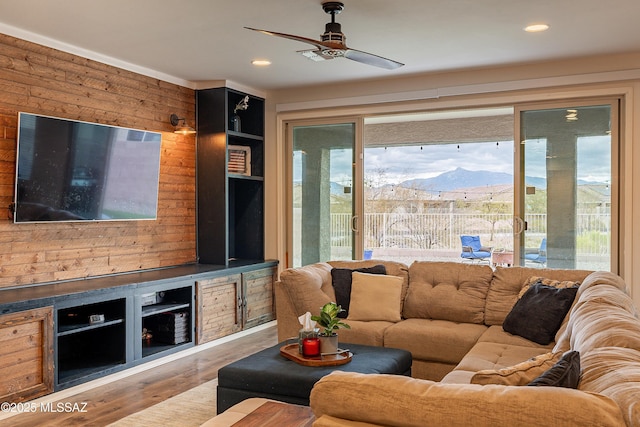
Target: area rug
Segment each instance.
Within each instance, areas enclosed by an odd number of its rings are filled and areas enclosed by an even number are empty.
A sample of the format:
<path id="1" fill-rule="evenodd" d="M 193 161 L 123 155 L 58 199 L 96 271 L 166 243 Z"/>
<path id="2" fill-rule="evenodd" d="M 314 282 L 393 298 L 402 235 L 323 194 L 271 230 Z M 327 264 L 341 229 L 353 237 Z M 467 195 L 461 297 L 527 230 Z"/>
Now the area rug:
<path id="1" fill-rule="evenodd" d="M 121 419 L 109 425 L 108 427 L 184 427 L 199 426 L 216 415 L 216 391 L 218 380 L 214 379 L 210 381 L 150 407 Z"/>

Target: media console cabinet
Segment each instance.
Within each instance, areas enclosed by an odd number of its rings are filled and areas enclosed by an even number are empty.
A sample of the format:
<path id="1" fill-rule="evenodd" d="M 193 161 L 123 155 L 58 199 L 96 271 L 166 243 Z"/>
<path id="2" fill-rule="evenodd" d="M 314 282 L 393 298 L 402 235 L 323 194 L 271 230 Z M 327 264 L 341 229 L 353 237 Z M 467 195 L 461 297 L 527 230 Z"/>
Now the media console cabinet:
<path id="1" fill-rule="evenodd" d="M 275 319 L 273 288 L 277 272 L 277 260 L 254 263 L 240 263 L 229 266 L 196 264 L 85 279 L 8 288 L 0 290 L 0 402 L 19 402 L 72 386 L 204 343 Z"/>

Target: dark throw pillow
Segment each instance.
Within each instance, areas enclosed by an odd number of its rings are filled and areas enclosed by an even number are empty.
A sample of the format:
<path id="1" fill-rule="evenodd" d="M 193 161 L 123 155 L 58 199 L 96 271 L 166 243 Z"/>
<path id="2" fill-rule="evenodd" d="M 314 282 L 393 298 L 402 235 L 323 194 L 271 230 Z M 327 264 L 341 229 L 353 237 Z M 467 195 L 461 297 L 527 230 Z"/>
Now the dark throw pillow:
<path id="1" fill-rule="evenodd" d="M 347 318 L 350 304 L 352 283 L 352 271 L 373 274 L 386 274 L 386 269 L 384 265 L 374 265 L 376 266 L 355 269 L 339 268 L 333 268 L 331 271 L 333 285 L 336 297 L 336 303 L 342 307 L 345 311 L 341 312 L 338 317 L 343 318 Z"/>
<path id="2" fill-rule="evenodd" d="M 554 287 L 540 284 L 535 284 L 518 300 L 504 320 L 503 329 L 511 334 L 518 335 L 542 345 L 546 345 L 552 342 L 575 298 L 577 291 L 577 287 L 559 289 Z"/>
<path id="3" fill-rule="evenodd" d="M 546 386 L 561 387 L 577 389 L 580 378 L 581 371 L 580 360 L 580 354 L 576 351 L 571 351 L 564 354 L 560 360 L 553 366 L 528 384 L 530 386 Z"/>

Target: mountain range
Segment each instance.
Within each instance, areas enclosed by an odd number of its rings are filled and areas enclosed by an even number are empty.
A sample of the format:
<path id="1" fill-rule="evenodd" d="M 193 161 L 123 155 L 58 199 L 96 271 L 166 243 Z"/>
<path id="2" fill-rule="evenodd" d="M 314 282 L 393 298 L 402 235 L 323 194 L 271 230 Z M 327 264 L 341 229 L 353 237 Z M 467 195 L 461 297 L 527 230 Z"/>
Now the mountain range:
<path id="1" fill-rule="evenodd" d="M 418 189 L 435 193 L 443 191 L 449 191 L 467 188 L 513 184 L 513 175 L 508 173 L 485 171 L 473 171 L 462 168 L 458 168 L 430 178 L 419 178 L 407 180 L 400 183 L 399 186 Z M 527 185 L 534 186 L 538 188 L 546 188 L 546 178 L 526 177 L 525 181 Z"/>
<path id="2" fill-rule="evenodd" d="M 435 193 L 443 191 L 450 191 L 468 188 L 513 184 L 513 175 L 508 173 L 485 171 L 473 171 L 462 168 L 458 168 L 430 178 L 420 178 L 403 181 L 400 186 L 408 188 L 412 188 Z M 525 176 L 525 184 L 528 186 L 533 186 L 540 189 L 545 189 L 547 185 L 547 181 L 545 178 Z M 578 185 L 602 185 L 603 183 L 578 180 Z"/>
<path id="3" fill-rule="evenodd" d="M 508 173 L 485 171 L 473 171 L 462 168 L 457 168 L 430 178 L 419 178 L 407 180 L 392 186 L 397 186 L 429 192 L 435 194 L 442 192 L 481 187 L 486 187 L 502 185 L 513 185 L 513 175 Z M 526 176 L 525 181 L 526 185 L 535 187 L 539 189 L 546 189 L 547 181 L 545 178 Z M 345 186 L 331 181 L 331 194 L 340 195 L 345 193 Z M 582 180 L 578 180 L 578 185 L 587 185 L 602 186 L 607 184 L 605 183 Z"/>

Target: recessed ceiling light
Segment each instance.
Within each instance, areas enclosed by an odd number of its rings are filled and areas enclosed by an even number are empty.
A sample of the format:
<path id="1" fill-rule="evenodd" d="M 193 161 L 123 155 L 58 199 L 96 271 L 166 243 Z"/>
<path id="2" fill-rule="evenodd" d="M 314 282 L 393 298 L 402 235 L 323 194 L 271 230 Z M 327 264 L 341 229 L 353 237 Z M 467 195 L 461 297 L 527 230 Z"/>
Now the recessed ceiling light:
<path id="1" fill-rule="evenodd" d="M 262 59 L 252 60 L 252 64 L 256 66 L 266 66 L 271 65 L 271 61 Z"/>
<path id="2" fill-rule="evenodd" d="M 545 24 L 532 24 L 524 28 L 525 31 L 530 32 L 537 32 L 546 31 L 549 27 L 549 25 Z"/>

